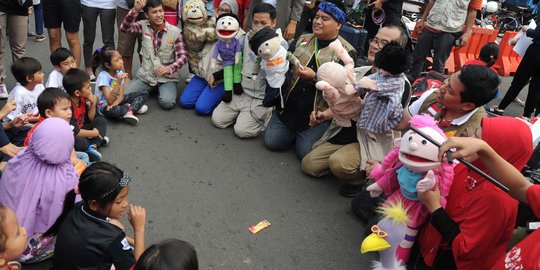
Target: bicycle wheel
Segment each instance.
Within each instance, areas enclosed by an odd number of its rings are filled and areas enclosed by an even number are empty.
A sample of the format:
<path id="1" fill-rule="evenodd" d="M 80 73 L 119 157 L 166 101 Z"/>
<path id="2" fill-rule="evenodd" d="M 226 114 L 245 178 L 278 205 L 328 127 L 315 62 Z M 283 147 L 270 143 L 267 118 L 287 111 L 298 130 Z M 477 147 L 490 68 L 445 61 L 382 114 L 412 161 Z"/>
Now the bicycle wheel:
<path id="1" fill-rule="evenodd" d="M 505 35 L 503 34 L 507 31 L 516 31 L 518 30 L 520 26 L 518 21 L 515 18 L 511 17 L 501 17 L 498 22 L 499 24 L 499 34 Z"/>

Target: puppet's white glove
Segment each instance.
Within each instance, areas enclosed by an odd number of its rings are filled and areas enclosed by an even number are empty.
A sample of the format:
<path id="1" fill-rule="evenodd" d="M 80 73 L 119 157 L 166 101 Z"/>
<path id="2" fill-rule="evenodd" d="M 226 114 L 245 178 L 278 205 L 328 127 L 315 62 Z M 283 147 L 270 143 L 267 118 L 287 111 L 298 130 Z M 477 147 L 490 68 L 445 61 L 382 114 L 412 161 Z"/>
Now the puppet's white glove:
<path id="1" fill-rule="evenodd" d="M 370 192 L 370 196 L 373 198 L 380 196 L 383 192 L 382 188 L 376 183 L 376 182 L 368 186 L 366 190 Z"/>
<path id="2" fill-rule="evenodd" d="M 419 181 L 416 186 L 417 192 L 424 192 L 433 189 L 436 183 L 436 178 L 435 180 L 434 172 L 431 170 L 429 170 L 426 175 L 425 178 Z"/>

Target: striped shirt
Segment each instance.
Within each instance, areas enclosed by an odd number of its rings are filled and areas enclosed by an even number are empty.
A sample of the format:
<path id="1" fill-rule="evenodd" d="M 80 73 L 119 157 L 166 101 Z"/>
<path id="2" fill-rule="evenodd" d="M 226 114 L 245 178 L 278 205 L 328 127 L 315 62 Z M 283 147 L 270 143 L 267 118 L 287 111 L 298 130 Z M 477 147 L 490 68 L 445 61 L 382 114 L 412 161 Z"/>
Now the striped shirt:
<path id="1" fill-rule="evenodd" d="M 392 129 L 401 121 L 403 114 L 403 108 L 401 104 L 401 99 L 404 91 L 405 83 L 405 74 L 383 76 L 380 72 L 378 72 L 367 76 L 368 78 L 376 81 L 378 91 L 370 91 L 364 98 L 365 104 L 358 123 L 358 128 L 367 130 L 374 133 L 383 133 Z M 359 90 L 360 94 L 368 90 L 361 88 Z"/>

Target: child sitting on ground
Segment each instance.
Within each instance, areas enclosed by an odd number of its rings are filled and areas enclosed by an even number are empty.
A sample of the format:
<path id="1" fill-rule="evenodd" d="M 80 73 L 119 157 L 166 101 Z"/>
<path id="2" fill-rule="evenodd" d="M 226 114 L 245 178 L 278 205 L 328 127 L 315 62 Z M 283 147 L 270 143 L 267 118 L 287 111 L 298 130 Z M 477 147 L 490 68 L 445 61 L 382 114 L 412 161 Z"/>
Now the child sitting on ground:
<path id="1" fill-rule="evenodd" d="M 21 268 L 19 262 L 9 262 L 15 259 L 26 249 L 26 240 L 27 236 L 25 228 L 20 226 L 14 211 L 0 203 L 0 270 L 15 270 Z"/>
<path id="2" fill-rule="evenodd" d="M 393 137 L 390 131 L 401 121 L 403 114 L 403 108 L 401 104 L 402 95 L 405 88 L 406 78 L 403 72 L 407 70 L 411 64 L 412 58 L 397 42 L 391 42 L 375 55 L 374 65 L 377 70 L 377 72 L 362 78 L 358 83 L 358 91 L 361 96 L 367 92 L 364 98 L 365 104 L 360 116 L 358 123 L 358 139 L 360 147 L 361 159 L 360 169 L 364 170 L 366 165 L 366 160 L 381 160 L 393 147 Z"/>
<path id="3" fill-rule="evenodd" d="M 142 254 L 134 268 L 134 270 L 150 270 L 157 269 L 180 270 L 198 270 L 198 263 L 197 254 L 194 248 L 190 243 L 176 239 L 167 239 L 151 246 Z"/>
<path id="4" fill-rule="evenodd" d="M 96 95 L 92 94 L 90 83 L 90 78 L 88 74 L 82 70 L 78 69 L 71 69 L 65 75 L 63 79 L 64 90 L 69 94 L 71 103 L 71 108 L 73 115 L 71 118 L 70 124 L 74 127 L 73 131 L 75 136 L 75 151 L 83 151 L 89 154 L 91 161 L 97 161 L 101 159 L 101 154 L 96 150 L 100 147 L 109 144 L 109 139 L 106 135 L 107 127 L 107 123 L 106 119 L 96 114 L 98 99 Z"/>
<path id="5" fill-rule="evenodd" d="M 58 88 L 47 88 L 39 95 L 37 103 L 40 117 L 38 122 L 28 131 L 27 136 L 24 142 L 24 146 L 28 146 L 33 134 L 36 129 L 45 119 L 54 117 L 63 119 L 69 124 L 72 117 L 72 113 L 70 107 L 70 99 L 68 94 L 64 91 Z M 81 163 L 88 164 L 90 161 L 89 154 L 82 152 L 77 152 L 73 151 L 71 159 L 72 163 L 79 171 L 87 167 Z"/>
<path id="6" fill-rule="evenodd" d="M 49 258 L 53 255 L 54 249 L 55 237 L 46 233 L 54 223 L 61 213 L 66 194 L 78 184 L 78 177 L 70 161 L 70 157 L 73 150 L 74 138 L 70 126 L 65 120 L 53 117 L 44 120 L 36 129 L 32 136 L 27 149 L 22 151 L 8 162 L 0 180 L 0 202 L 13 210 L 16 214 L 22 226 L 26 228 L 28 235 L 26 251 L 16 260 L 26 263 L 36 263 Z"/>
<path id="7" fill-rule="evenodd" d="M 145 103 L 148 98 L 148 91 L 138 91 L 124 95 L 124 86 L 129 82 L 128 74 L 124 72 L 124 66 L 122 57 L 118 51 L 113 48 L 103 47 L 95 51 L 92 57 L 92 66 L 94 74 L 99 67 L 102 70 L 96 78 L 95 93 L 99 99 L 98 104 L 99 113 L 103 115 L 107 118 L 118 120 L 122 120 L 131 125 L 135 125 L 140 121 L 133 113 L 144 114 L 149 109 Z"/>
<path id="8" fill-rule="evenodd" d="M 73 68 L 77 68 L 75 59 L 70 51 L 66 48 L 60 47 L 53 52 L 50 56 L 51 62 L 55 69 L 52 71 L 48 77 L 45 87 L 56 87 L 62 89 L 64 89 L 62 82 L 63 77 L 69 70 Z"/>
<path id="9" fill-rule="evenodd" d="M 27 114 L 29 122 L 34 123 L 38 121 L 38 116 L 37 99 L 38 97 L 44 89 L 43 80 L 44 75 L 42 71 L 42 66 L 37 59 L 29 57 L 23 57 L 14 62 L 11 68 L 12 73 L 18 83 L 12 90 L 9 95 L 9 100 L 14 100 L 18 106 L 10 113 L 5 117 L 10 121 L 20 114 Z"/>
<path id="10" fill-rule="evenodd" d="M 146 216 L 145 209 L 139 206 L 129 205 L 127 196 L 129 191 L 128 185 L 131 180 L 130 176 L 113 165 L 103 162 L 98 162 L 88 167 L 81 175 L 77 190 L 72 190 L 66 197 L 63 213 L 49 232 L 57 235 L 53 268 L 58 270 L 67 269 L 110 269 L 113 264 L 116 270 L 124 270 L 131 269 L 144 250 L 144 229 Z M 134 242 L 129 241 L 119 220 L 129 211 L 128 220 L 133 227 L 134 235 Z M 74 204 L 75 194 L 78 190 L 83 201 Z M 130 244 L 134 246 L 133 250 Z"/>
<path id="11" fill-rule="evenodd" d="M 484 66 L 488 67 L 496 73 L 498 73 L 498 72 L 493 66 L 497 60 L 498 59 L 499 51 L 500 50 L 499 45 L 495 42 L 491 42 L 487 43 L 481 48 L 480 53 L 478 59 L 475 59 L 467 61 L 463 66 L 470 65 L 477 65 Z"/>

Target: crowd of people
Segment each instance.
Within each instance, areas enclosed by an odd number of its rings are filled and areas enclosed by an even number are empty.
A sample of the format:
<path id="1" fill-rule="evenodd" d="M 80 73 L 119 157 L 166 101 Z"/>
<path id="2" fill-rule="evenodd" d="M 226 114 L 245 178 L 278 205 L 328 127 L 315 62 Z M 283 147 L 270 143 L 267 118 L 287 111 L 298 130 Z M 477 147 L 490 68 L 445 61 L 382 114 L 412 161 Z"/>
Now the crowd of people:
<path id="1" fill-rule="evenodd" d="M 423 28 L 413 52 L 407 51 L 409 37 L 398 21 L 403 1 L 370 0 L 366 12 L 366 28 L 370 37 L 365 57 L 339 33 L 347 19 L 347 9 L 341 0 L 323 0 L 314 7 L 311 30 L 304 34 L 305 0 L 272 1 L 132 0 L 45 0 L 41 2 L 51 52 L 50 63 L 55 69 L 45 78 L 40 61 L 26 55 L 27 17 L 32 1 L 0 0 L 0 92 L 5 90 L 4 45 L 9 42 L 13 58 L 11 71 L 16 81 L 0 111 L 0 269 L 20 269 L 22 264 L 39 262 L 52 258 L 53 269 L 198 269 L 197 254 L 192 244 L 176 239 L 168 239 L 146 248 L 144 238 L 146 209 L 128 202 L 130 174 L 104 161 L 99 149 L 111 143 L 107 133 L 108 120 L 136 125 L 149 109 L 146 103 L 152 91 L 157 90 L 159 106 L 166 111 L 178 106 L 211 116 L 213 126 L 220 128 L 233 127 L 237 138 L 252 138 L 262 134 L 264 146 L 276 152 L 294 147 L 303 172 L 313 178 L 333 174 L 342 184 L 338 193 L 352 199 L 352 210 L 368 224 L 380 218 L 376 211 L 388 194 L 371 181 L 399 165 L 385 163 L 386 155 L 397 155 L 399 149 L 394 142 L 418 115 L 430 115 L 446 140 L 439 149 L 434 169 L 447 159 L 465 158 L 480 170 L 493 176 L 509 188 L 508 194 L 489 182 L 477 171 L 457 161 L 444 166 L 454 178 L 442 193 L 437 185 L 416 190 L 416 184 L 432 178 L 412 171 L 398 173 L 398 182 L 413 181 L 412 190 L 402 187 L 403 196 L 418 203 L 429 218 L 422 224 L 410 225 L 396 257 L 402 266 L 413 269 L 539 269 L 538 232 L 533 233 L 506 253 L 518 212 L 518 201 L 528 203 L 536 215 L 540 217 L 537 199 L 540 189 L 519 174 L 533 153 L 531 129 L 525 121 L 505 116 L 488 118 L 484 106 L 497 96 L 500 80 L 493 65 L 498 56 L 497 43 L 485 44 L 477 60 L 470 61 L 436 88 L 428 89 L 413 103 L 410 79 L 416 79 L 424 69 L 425 58 L 433 52 L 433 70 L 442 72 L 453 45 L 467 45 L 476 13 L 481 9 L 481 0 L 429 1 L 418 26 Z M 532 77 L 523 118 L 539 114 L 538 70 L 534 65 L 540 40 L 540 31 L 523 26 L 524 34 L 534 38 L 501 105 L 488 109 L 500 113 Z M 190 74 L 181 95 L 176 94 L 181 71 L 187 64 Z M 97 16 L 100 17 L 103 48 L 94 48 Z M 126 214 L 133 229 L 134 237 L 127 236 L 121 220 Z M 213 46 L 220 46 L 220 55 L 233 55 L 233 61 L 212 57 Z M 61 46 L 61 25 L 65 30 L 69 49 Z M 132 74 L 134 54 L 141 58 L 140 68 Z M 82 51 L 78 36 L 81 19 L 84 27 Z M 234 31 L 215 25 L 224 22 L 237 26 Z M 341 65 L 343 75 L 327 66 L 331 63 Z M 373 14 L 388 13 L 382 21 Z M 224 80 L 233 78 L 235 82 L 224 86 Z M 360 65 L 358 59 L 365 58 L 367 65 Z M 419 147 L 414 141 L 410 146 L 413 151 Z M 119 34 L 116 43 L 113 35 L 117 28 Z M 82 52 L 85 68 L 80 69 Z"/>

